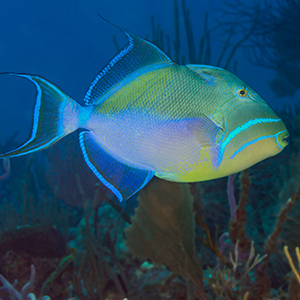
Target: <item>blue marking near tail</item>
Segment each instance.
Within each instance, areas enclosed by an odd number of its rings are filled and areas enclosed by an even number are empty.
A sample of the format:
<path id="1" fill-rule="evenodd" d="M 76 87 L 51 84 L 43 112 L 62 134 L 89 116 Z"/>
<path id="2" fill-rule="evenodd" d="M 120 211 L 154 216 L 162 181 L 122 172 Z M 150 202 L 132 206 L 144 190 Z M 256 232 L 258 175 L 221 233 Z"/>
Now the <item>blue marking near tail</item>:
<path id="1" fill-rule="evenodd" d="M 67 103 L 71 104 L 72 108 L 76 107 L 77 103 L 56 86 L 42 77 L 28 74 L 6 73 L 8 75 L 23 77 L 29 80 L 36 86 L 37 93 L 34 110 L 32 131 L 29 140 L 19 147 L 0 155 L 0 157 L 11 157 L 23 155 L 47 148 L 59 140 L 66 135 L 77 129 L 76 124 L 76 120 L 71 128 L 64 128 L 63 118 L 64 114 L 64 109 Z M 71 120 L 73 115 L 68 115 Z"/>
<path id="2" fill-rule="evenodd" d="M 128 165 L 120 158 L 118 160 L 105 150 L 99 143 L 95 134 L 91 131 L 86 131 L 81 133 L 80 134 L 80 144 L 85 161 L 94 173 L 101 181 L 108 188 L 115 194 L 120 202 L 121 202 L 129 198 L 136 193 L 148 183 L 154 175 L 153 171 L 135 168 Z"/>
<path id="3" fill-rule="evenodd" d="M 37 91 L 36 104 L 35 103 L 33 122 L 33 127 L 30 139 L 26 142 L 23 146 L 29 143 L 35 138 L 37 131 L 38 127 L 39 113 L 41 105 L 41 98 L 42 92 L 40 87 L 37 82 L 36 82 L 32 79 L 30 75 L 20 74 L 11 73 L 8 75 L 12 75 L 20 77 L 24 77 L 31 81 L 36 87 Z"/>
<path id="4" fill-rule="evenodd" d="M 105 186 L 109 188 L 117 197 L 120 202 L 124 201 L 123 200 L 123 197 L 121 193 L 110 183 L 104 179 L 104 177 L 100 174 L 96 168 L 92 163 L 90 160 L 86 151 L 85 145 L 83 139 L 85 134 L 86 134 L 85 132 L 81 132 L 79 135 L 79 141 L 83 154 L 85 160 L 87 164 L 93 172 Z"/>
<path id="5" fill-rule="evenodd" d="M 35 139 L 38 129 L 38 124 L 40 112 L 41 104 L 41 99 L 42 91 L 39 85 L 36 81 L 33 80 L 31 75 L 22 74 L 14 73 L 7 73 L 7 75 L 11 75 L 20 77 L 24 77 L 31 81 L 35 86 L 37 90 L 36 104 L 35 104 L 33 120 L 33 126 L 31 136 L 29 140 L 25 143 L 19 147 L 12 151 L 16 151 L 24 147 L 30 143 Z M 32 150 L 29 150 L 25 153 L 32 153 L 45 148 L 50 145 L 56 140 L 57 140 L 57 135 L 56 137 L 52 139 L 47 143 L 43 145 Z M 24 154 L 22 153 L 18 154 L 14 154 L 9 157 L 16 157 Z M 63 136 L 63 134 L 60 134 L 59 137 Z"/>

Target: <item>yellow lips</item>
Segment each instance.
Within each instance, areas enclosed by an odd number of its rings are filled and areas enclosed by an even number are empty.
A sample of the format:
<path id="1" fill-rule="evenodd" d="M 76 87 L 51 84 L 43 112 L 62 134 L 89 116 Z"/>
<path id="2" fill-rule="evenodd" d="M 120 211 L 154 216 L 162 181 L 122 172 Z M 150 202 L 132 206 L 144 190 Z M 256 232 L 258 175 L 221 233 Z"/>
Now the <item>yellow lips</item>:
<path id="1" fill-rule="evenodd" d="M 281 132 L 278 136 L 277 141 L 279 145 L 283 148 L 287 146 L 289 144 L 288 137 L 289 139 L 289 135 L 288 131 L 283 131 L 285 132 Z"/>

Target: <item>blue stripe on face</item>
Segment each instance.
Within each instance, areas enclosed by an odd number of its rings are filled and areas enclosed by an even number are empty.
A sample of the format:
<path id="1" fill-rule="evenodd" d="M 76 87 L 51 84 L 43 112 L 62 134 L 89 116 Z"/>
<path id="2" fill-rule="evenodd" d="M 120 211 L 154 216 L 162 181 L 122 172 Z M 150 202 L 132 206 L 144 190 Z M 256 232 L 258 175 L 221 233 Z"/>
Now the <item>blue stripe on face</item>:
<path id="1" fill-rule="evenodd" d="M 281 119 L 267 118 L 257 118 L 253 120 L 251 119 L 242 125 L 239 126 L 229 133 L 225 140 L 221 143 L 219 151 L 218 162 L 216 163 L 216 167 L 217 169 L 220 165 L 222 161 L 225 150 L 225 149 L 230 142 L 230 141 L 234 139 L 237 135 L 253 126 L 260 124 L 267 123 L 275 123 L 281 121 Z"/>
<path id="2" fill-rule="evenodd" d="M 238 149 L 236 150 L 230 158 L 232 159 L 239 153 L 247 147 L 261 140 L 267 139 L 269 138 L 276 137 L 276 141 L 278 145 L 282 150 L 283 148 L 280 144 L 278 140 L 278 136 L 282 133 L 287 132 L 287 130 L 283 130 L 285 131 L 281 131 L 276 134 L 267 136 L 263 136 L 253 140 L 253 141 L 248 142 L 244 144 Z"/>

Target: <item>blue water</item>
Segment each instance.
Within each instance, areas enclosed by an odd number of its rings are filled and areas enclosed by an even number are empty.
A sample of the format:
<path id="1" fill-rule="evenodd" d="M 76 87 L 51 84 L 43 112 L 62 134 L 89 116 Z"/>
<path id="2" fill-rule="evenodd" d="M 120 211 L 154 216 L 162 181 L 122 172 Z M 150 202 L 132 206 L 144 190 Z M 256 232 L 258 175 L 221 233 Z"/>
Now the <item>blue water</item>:
<path id="1" fill-rule="evenodd" d="M 138 204 L 136 195 L 120 206 L 113 194 L 101 184 L 84 162 L 75 132 L 49 149 L 39 153 L 10 159 L 11 169 L 7 175 L 0 177 L 0 271 L 11 283 L 19 278 L 18 291 L 28 280 L 32 263 L 37 271 L 34 293 L 51 295 L 52 300 L 99 300 L 228 299 L 247 299 L 246 294 L 250 291 L 249 299 L 274 299 L 283 293 L 288 297 L 288 285 L 291 281 L 299 289 L 297 279 L 291 279 L 290 267 L 283 252 L 284 245 L 288 245 L 291 254 L 299 244 L 300 205 L 297 197 L 284 223 L 282 233 L 278 236 L 274 247 L 267 253 L 271 257 L 265 272 L 254 269 L 243 277 L 252 239 L 257 253 L 266 254 L 265 245 L 288 199 L 296 194 L 300 186 L 299 164 L 299 111 L 295 108 L 300 98 L 299 89 L 293 96 L 277 97 L 269 84 L 277 75 L 276 70 L 253 64 L 247 58 L 241 46 L 235 53 L 229 68 L 261 95 L 271 107 L 279 111 L 291 134 L 291 144 L 282 153 L 255 166 L 241 176 L 250 176 L 249 191 L 238 175 L 233 183 L 237 201 L 245 196 L 246 210 L 238 213 L 247 219 L 238 224 L 246 233 L 234 233 L 228 238 L 226 234 L 232 230 L 227 195 L 227 178 L 220 179 L 190 186 L 191 193 L 169 183 L 159 189 L 148 197 L 157 200 L 155 207 L 144 205 L 136 235 L 126 246 L 123 230 L 127 228 Z M 173 41 L 175 37 L 173 0 L 106 0 L 92 1 L 0 0 L 0 72 L 11 72 L 35 74 L 48 79 L 81 104 L 90 84 L 101 69 L 118 53 L 114 38 L 121 49 L 126 43 L 126 38 L 118 29 L 100 18 L 98 14 L 128 31 L 152 41 L 151 17 L 171 39 L 170 57 L 174 59 Z M 21 78 L 0 74 L 0 153 L 22 144 L 30 137 L 36 92 L 33 84 Z M 211 66 L 216 64 L 229 31 L 224 32 L 219 22 L 231 22 L 239 27 L 249 12 L 253 1 L 217 0 L 186 0 L 197 51 L 200 38 L 204 31 L 204 19 L 207 12 L 211 46 Z M 208 238 L 206 228 L 211 232 L 213 242 L 220 238 L 217 248 L 226 247 L 223 253 L 227 261 L 220 264 L 229 273 L 224 278 L 234 277 L 231 290 L 217 297 L 207 279 L 212 278 L 207 267 L 217 270 L 220 266 L 215 252 L 205 245 Z M 187 258 L 193 258 L 189 267 L 203 265 L 207 298 L 201 298 L 194 289 L 201 287 L 201 266 L 196 273 L 179 270 L 175 277 L 177 261 L 187 263 Z M 180 0 L 179 6 L 180 51 L 188 64 L 188 47 Z M 231 264 L 228 253 L 234 253 L 237 235 L 240 240 L 239 258 L 242 265 L 234 275 L 229 271 Z M 50 285 L 50 289 L 42 289 L 43 284 L 58 267 L 65 257 L 68 266 Z M 239 13 L 233 17 L 224 14 L 225 2 L 239 6 Z M 128 250 L 130 244 L 151 252 L 146 258 Z M 250 25 L 244 22 L 245 29 L 231 39 L 231 45 L 235 45 L 246 33 Z M 296 4 L 296 0 L 270 1 L 275 8 L 274 16 L 279 5 Z M 292 38 L 279 50 L 286 54 L 297 40 Z M 4 174 L 6 166 L 0 159 L 0 176 Z M 176 198 L 181 192 L 185 195 L 187 204 Z M 282 112 L 285 106 L 290 106 L 292 115 Z M 152 264 L 155 258 L 167 267 Z M 292 76 L 297 85 L 300 71 Z M 8 294 L 1 294 L 0 299 L 8 300 Z M 228 52 L 219 66 L 224 67 Z M 172 196 L 176 205 L 167 200 Z M 198 239 L 195 244 L 195 226 Z M 147 193 L 142 200 L 147 202 Z M 299 33 L 300 26 L 294 28 Z M 232 64 L 237 60 L 237 68 Z M 194 222 L 195 211 L 197 227 Z M 299 66 L 299 54 L 296 61 Z M 168 247 L 162 247 L 166 241 Z"/>
<path id="2" fill-rule="evenodd" d="M 81 102 L 90 83 L 98 72 L 117 52 L 112 37 L 115 33 L 119 46 L 124 45 L 126 41 L 123 35 L 115 28 L 99 18 L 98 13 L 102 15 L 110 21 L 142 37 L 152 37 L 151 28 L 151 16 L 155 15 L 155 21 L 159 22 L 164 31 L 174 38 L 173 0 L 155 1 L 137 1 L 114 0 L 88 1 L 45 1 L 15 0 L 9 1 L 1 0 L 0 5 L 0 72 L 19 72 L 37 74 L 49 79 L 78 101 Z M 1 139 L 12 135 L 16 128 L 20 132 L 17 137 L 20 141 L 27 138 L 30 134 L 32 109 L 34 102 L 34 91 L 30 84 L 14 78 L 0 78 L 1 96 L 0 119 Z M 238 60 L 238 75 L 262 95 L 265 100 L 273 107 L 280 108 L 285 104 L 294 104 L 299 98 L 299 92 L 292 98 L 276 98 L 267 83 L 275 77 L 275 71 L 255 66 L 247 61 L 241 48 L 236 54 L 233 60 Z M 186 5 L 190 10 L 190 17 L 194 32 L 196 49 L 200 37 L 203 32 L 205 12 L 209 13 L 209 28 L 214 28 L 217 20 L 229 20 L 213 8 L 222 8 L 222 2 L 217 0 L 188 1 Z M 214 40 L 226 39 L 219 29 L 211 32 L 212 42 L 212 57 L 216 59 L 221 50 L 221 45 Z M 181 49 L 183 54 L 187 55 L 186 39 L 183 18 L 180 14 Z"/>

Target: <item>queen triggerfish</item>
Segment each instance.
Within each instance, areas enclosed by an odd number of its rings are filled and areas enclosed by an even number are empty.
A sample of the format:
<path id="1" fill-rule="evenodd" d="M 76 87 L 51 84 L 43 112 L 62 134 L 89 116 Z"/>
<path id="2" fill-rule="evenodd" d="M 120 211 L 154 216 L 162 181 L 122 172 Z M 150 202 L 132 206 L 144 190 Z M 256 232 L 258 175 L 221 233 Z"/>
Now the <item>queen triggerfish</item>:
<path id="1" fill-rule="evenodd" d="M 5 73 L 26 78 L 35 84 L 37 92 L 33 121 L 33 127 L 30 139 L 17 149 L 1 154 L 0 158 L 18 156 L 47 148 L 75 130 L 80 129 L 79 141 L 85 161 L 94 173 L 122 202 L 141 189 L 155 176 L 166 180 L 180 182 L 193 182 L 209 180 L 226 176 L 238 172 L 282 151 L 287 144 L 288 132 L 283 122 L 270 107 L 255 91 L 239 78 L 230 72 L 221 68 L 204 65 L 180 65 L 174 62 L 155 45 L 133 34 L 122 30 L 128 39 L 127 44 L 100 72 L 92 82 L 84 98 L 85 105 L 82 106 L 49 81 L 41 77 L 27 74 Z"/>

